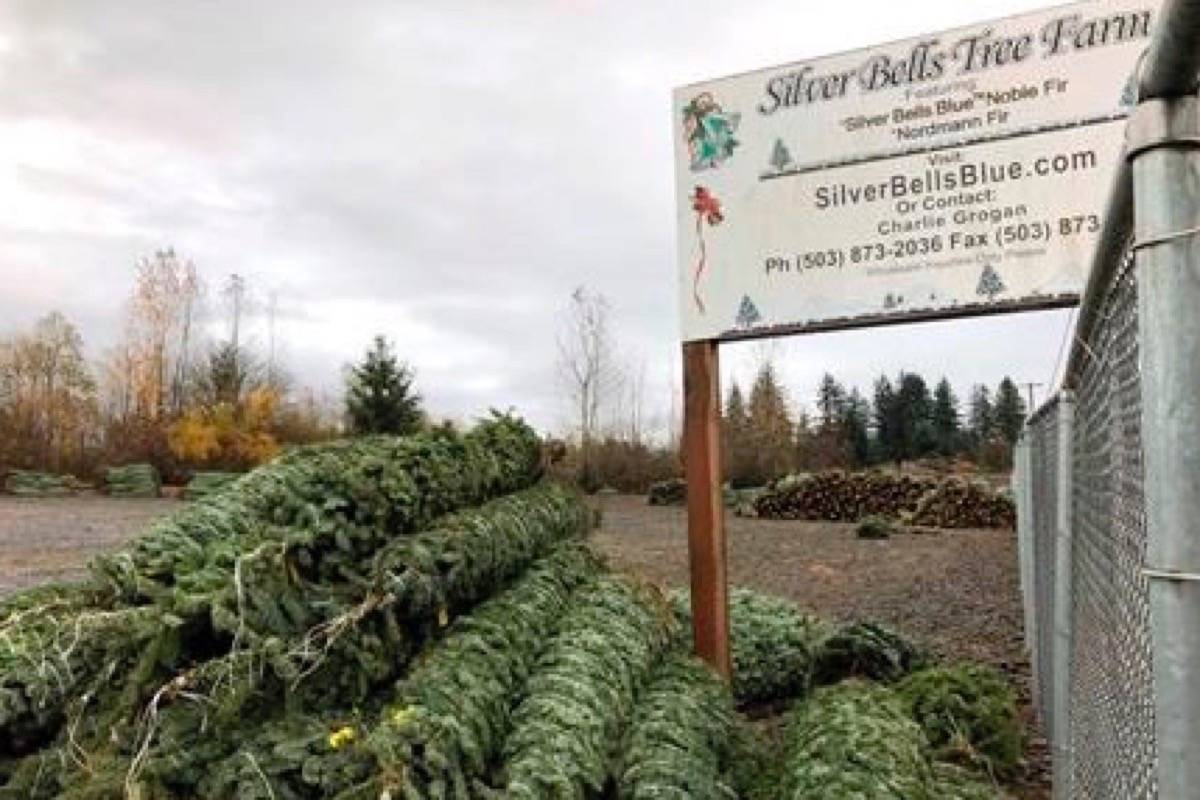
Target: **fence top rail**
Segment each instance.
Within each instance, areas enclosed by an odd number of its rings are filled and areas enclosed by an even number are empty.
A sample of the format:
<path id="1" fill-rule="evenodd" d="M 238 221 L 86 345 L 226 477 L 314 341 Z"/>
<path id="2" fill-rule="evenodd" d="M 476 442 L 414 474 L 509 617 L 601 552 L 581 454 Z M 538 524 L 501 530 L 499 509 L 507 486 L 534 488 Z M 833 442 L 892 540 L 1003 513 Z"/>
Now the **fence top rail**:
<path id="1" fill-rule="evenodd" d="M 1032 427 L 1038 425 L 1045 419 L 1056 413 L 1061 399 L 1061 393 L 1056 393 L 1048 399 L 1027 418 L 1026 423 L 1026 427 Z"/>

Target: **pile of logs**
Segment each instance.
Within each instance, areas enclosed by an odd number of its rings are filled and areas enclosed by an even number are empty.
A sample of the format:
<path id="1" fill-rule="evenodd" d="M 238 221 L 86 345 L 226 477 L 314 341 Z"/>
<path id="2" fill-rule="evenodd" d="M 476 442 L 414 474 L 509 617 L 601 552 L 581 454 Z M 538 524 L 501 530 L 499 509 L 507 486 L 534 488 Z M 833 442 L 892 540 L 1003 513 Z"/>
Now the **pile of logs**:
<path id="1" fill-rule="evenodd" d="M 831 471 L 782 480 L 757 498 L 755 506 L 759 518 L 842 521 L 855 522 L 868 515 L 898 517 L 905 512 L 914 512 L 922 496 L 936 488 L 936 481 L 902 475 L 896 476 L 873 472 L 847 472 Z"/>
<path id="2" fill-rule="evenodd" d="M 786 478 L 776 482 L 754 501 L 755 514 L 760 518 L 856 522 L 870 515 L 884 516 L 911 524 L 947 528 L 983 527 L 1014 527 L 1015 511 L 1011 500 L 981 485 L 954 479 L 940 480 L 874 472 L 847 472 L 831 471 Z"/>
<path id="3" fill-rule="evenodd" d="M 922 497 L 910 521 L 915 524 L 943 528 L 1015 528 L 1015 509 L 1013 501 L 1008 497 L 990 490 L 986 486 L 959 480 L 946 480 L 939 485 L 937 490 Z"/>

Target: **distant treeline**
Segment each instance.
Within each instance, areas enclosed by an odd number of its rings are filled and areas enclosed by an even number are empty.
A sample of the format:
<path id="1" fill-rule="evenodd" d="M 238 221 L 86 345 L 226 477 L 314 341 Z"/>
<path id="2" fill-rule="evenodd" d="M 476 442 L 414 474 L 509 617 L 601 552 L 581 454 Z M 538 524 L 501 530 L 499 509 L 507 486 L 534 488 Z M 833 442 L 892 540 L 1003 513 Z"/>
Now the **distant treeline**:
<path id="1" fill-rule="evenodd" d="M 60 312 L 50 312 L 28 329 L 7 331 L 0 338 L 0 479 L 13 468 L 72 474 L 88 480 L 98 480 L 106 466 L 148 462 L 170 481 L 181 481 L 197 470 L 243 470 L 264 462 L 288 445 L 318 441 L 347 433 L 406 433 L 428 425 L 409 366 L 398 359 L 387 339 L 378 336 L 362 360 L 345 372 L 345 397 L 323 398 L 289 378 L 281 352 L 288 343 L 276 334 L 276 293 L 270 293 L 261 313 L 255 311 L 250 289 L 242 276 L 229 275 L 211 304 L 197 267 L 168 248 L 136 263 L 121 335 L 114 346 L 95 360 L 87 359 L 81 331 Z M 252 323 L 266 332 L 267 347 L 253 345 Z M 211 331 L 223 329 L 228 336 L 213 336 Z"/>
<path id="2" fill-rule="evenodd" d="M 994 390 L 984 385 L 972 386 L 965 412 L 949 381 L 943 376 L 932 390 L 923 375 L 902 371 L 894 379 L 882 374 L 874 383 L 870 399 L 857 388 L 848 388 L 828 373 L 818 386 L 815 418 L 803 410 L 794 414 L 772 364 L 762 365 L 747 395 L 735 381 L 724 402 L 725 476 L 736 486 L 760 485 L 791 471 L 836 468 L 858 468 L 930 457 L 969 458 L 985 469 L 1003 470 L 1010 466 L 1012 445 L 1017 439 L 1026 409 L 1015 383 L 1006 376 Z"/>

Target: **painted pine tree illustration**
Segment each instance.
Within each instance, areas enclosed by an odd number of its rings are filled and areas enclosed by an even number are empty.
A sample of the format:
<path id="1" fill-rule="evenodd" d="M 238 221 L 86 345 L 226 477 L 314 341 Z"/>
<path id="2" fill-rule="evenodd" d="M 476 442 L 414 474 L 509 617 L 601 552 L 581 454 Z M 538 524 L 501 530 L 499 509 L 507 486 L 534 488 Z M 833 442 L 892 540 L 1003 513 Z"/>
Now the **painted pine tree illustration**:
<path id="1" fill-rule="evenodd" d="M 740 305 L 736 320 L 737 327 L 746 328 L 751 327 L 761 320 L 761 314 L 757 307 L 748 295 L 744 295 Z"/>
<path id="2" fill-rule="evenodd" d="M 985 264 L 978 283 L 977 290 L 977 294 L 985 296 L 991 301 L 996 295 L 1005 291 L 1006 287 L 999 275 L 994 269 L 991 264 Z"/>
<path id="3" fill-rule="evenodd" d="M 772 152 L 770 160 L 771 164 L 777 172 L 782 172 L 793 165 L 793 159 L 787 147 L 781 139 L 777 139 Z"/>

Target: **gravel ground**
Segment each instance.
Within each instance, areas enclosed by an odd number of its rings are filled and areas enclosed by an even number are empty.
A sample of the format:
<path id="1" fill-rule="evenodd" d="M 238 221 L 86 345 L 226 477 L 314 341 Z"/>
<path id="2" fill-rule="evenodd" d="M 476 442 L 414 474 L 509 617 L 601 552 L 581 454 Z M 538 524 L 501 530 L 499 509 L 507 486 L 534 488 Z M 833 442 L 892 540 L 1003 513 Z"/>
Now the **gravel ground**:
<path id="1" fill-rule="evenodd" d="M 167 499 L 130 499 L 91 495 L 41 499 L 0 496 L 0 594 L 46 581 L 71 579 L 81 576 L 88 559 L 95 554 L 111 550 L 135 534 L 151 520 L 178 507 L 179 501 Z"/>
<path id="2" fill-rule="evenodd" d="M 1011 531 L 981 530 L 899 535 L 884 541 L 858 540 L 849 524 L 742 519 L 728 517 L 730 583 L 790 598 L 812 612 L 833 620 L 876 619 L 921 640 L 943 656 L 989 662 L 1015 676 L 1025 695 L 1025 715 L 1031 719 L 1028 703 L 1029 668 L 1021 646 L 1022 613 L 1019 597 L 1015 535 Z M 78 578 L 90 556 L 116 548 L 156 518 L 180 506 L 176 499 L 122 499 L 88 495 L 66 498 L 38 499 L 0 497 L 0 594 L 45 581 Z M 610 496 L 598 498 L 604 521 L 593 540 L 615 563 L 666 587 L 688 585 L 686 521 L 683 509 L 649 507 L 641 496 Z M 1030 751 L 1030 769 L 1020 785 L 1011 787 L 1021 800 L 1049 799 L 1045 742 L 1034 734 Z"/>

